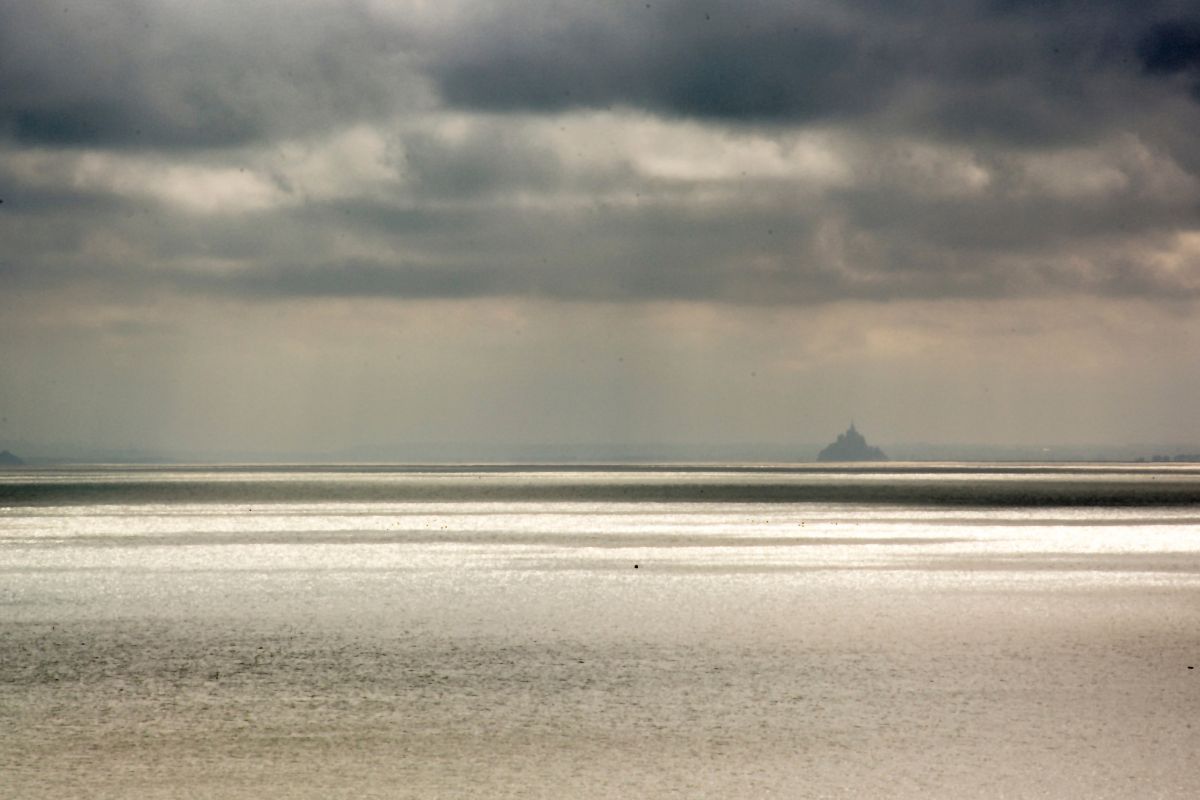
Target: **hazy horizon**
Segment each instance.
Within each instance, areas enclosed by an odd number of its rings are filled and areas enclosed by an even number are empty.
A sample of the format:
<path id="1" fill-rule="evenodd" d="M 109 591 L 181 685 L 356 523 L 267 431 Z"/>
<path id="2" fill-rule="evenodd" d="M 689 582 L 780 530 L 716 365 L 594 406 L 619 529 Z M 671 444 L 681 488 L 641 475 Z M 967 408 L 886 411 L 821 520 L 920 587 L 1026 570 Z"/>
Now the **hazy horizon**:
<path id="1" fill-rule="evenodd" d="M 853 419 L 886 451 L 907 442 L 938 448 L 1123 450 L 1142 442 L 1189 453 L 1200 440 L 1200 324 L 1200 12 L 1180 0 L 1092 4 L 996 2 L 638 2 L 634 3 L 318 0 L 262 2 L 135 0 L 66 3 L 0 3 L 0 450 L 255 454 L 268 459 L 446 442 L 479 452 L 670 447 L 686 452 L 743 443 L 808 459 Z"/>
<path id="2" fill-rule="evenodd" d="M 61 443 L 0 442 L 0 450 L 7 449 L 30 466 L 79 464 L 182 465 L 286 464 L 319 466 L 323 464 L 368 465 L 572 464 L 585 465 L 621 464 L 772 465 L 817 465 L 819 452 L 828 442 L 771 443 L 767 442 L 609 442 L 509 443 L 419 442 L 351 445 L 332 450 L 263 450 L 211 449 L 180 450 L 125 448 L 90 448 Z M 1131 462 L 1181 458 L 1180 464 L 1196 460 L 1200 445 L 1183 443 L 1071 444 L 1060 443 L 992 445 L 966 443 L 890 442 L 883 447 L 889 463 L 1018 462 Z"/>

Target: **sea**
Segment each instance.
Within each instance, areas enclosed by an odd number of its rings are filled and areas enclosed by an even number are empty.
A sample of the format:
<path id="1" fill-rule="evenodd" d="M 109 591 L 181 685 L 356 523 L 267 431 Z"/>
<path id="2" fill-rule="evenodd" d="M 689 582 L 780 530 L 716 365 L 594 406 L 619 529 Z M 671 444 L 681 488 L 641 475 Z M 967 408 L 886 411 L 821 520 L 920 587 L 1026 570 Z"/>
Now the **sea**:
<path id="1" fill-rule="evenodd" d="M 18 468 L 0 472 L 0 797 L 9 798 L 1200 798 L 1200 467 L 1174 464 L 888 464 L 861 465 L 543 466 L 290 466 Z"/>

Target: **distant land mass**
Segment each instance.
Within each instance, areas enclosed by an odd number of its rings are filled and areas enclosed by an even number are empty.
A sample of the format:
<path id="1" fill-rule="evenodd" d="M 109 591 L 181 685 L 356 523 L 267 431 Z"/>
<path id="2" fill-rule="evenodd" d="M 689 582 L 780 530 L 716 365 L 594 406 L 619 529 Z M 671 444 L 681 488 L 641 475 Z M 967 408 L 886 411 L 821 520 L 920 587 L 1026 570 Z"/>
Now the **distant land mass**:
<path id="1" fill-rule="evenodd" d="M 865 439 L 856 429 L 852 422 L 847 431 L 838 435 L 837 440 L 821 450 L 818 456 L 818 461 L 833 462 L 860 461 L 887 461 L 888 457 L 877 447 L 869 446 Z"/>
<path id="2" fill-rule="evenodd" d="M 828 460 L 871 461 L 992 463 L 1027 462 L 1200 463 L 1200 442 L 1146 442 L 1123 444 L 1088 444 L 1052 442 L 1031 444 L 957 443 L 891 440 L 886 455 L 862 441 L 867 455 L 842 454 L 836 443 L 822 450 L 829 440 L 781 439 L 765 442 L 598 441 L 514 443 L 442 441 L 374 443 L 327 450 L 297 450 L 169 449 L 147 450 L 26 441 L 10 442 L 8 452 L 0 456 L 0 467 L 8 468 L 102 464 L 123 465 L 320 464 L 485 464 L 592 465 L 615 464 L 788 464 L 804 461 Z M 849 443 L 843 433 L 842 447 Z"/>
<path id="3" fill-rule="evenodd" d="M 1155 454 L 1148 461 L 1156 463 L 1169 462 L 1184 462 L 1189 463 L 1200 462 L 1200 453 L 1170 454 Z M 1145 458 L 1138 458 L 1137 461 L 1143 463 L 1148 460 Z"/>

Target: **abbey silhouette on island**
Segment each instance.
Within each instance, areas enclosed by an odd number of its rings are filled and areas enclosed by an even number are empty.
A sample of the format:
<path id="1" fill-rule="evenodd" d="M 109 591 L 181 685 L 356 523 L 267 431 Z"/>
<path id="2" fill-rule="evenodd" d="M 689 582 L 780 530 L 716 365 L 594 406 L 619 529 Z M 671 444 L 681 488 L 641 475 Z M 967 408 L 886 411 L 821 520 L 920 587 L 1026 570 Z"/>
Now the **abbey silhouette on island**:
<path id="1" fill-rule="evenodd" d="M 888 457 L 877 447 L 869 446 L 865 439 L 857 430 L 853 422 L 846 432 L 838 435 L 837 440 L 820 451 L 816 460 L 826 462 L 873 461 L 887 461 Z"/>

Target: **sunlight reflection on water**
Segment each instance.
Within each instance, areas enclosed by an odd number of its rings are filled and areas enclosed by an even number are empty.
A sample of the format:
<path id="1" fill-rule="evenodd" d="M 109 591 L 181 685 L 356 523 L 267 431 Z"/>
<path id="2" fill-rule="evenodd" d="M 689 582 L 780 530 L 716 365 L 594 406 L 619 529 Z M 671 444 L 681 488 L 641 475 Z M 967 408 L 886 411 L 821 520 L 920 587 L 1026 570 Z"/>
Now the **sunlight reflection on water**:
<path id="1" fill-rule="evenodd" d="M 0 707 L 6 709 L 0 751 L 17 796 L 201 797 L 460 796 L 604 797 L 886 794 L 890 796 L 1133 796 L 1190 797 L 1200 790 L 1194 767 L 1200 694 L 1188 665 L 1200 660 L 1200 499 L 1158 507 L 1107 505 L 977 507 L 887 504 L 479 499 L 490 484 L 683 482 L 713 486 L 713 474 L 319 474 L 339 497 L 323 500 L 305 473 L 252 473 L 257 488 L 235 502 L 220 502 L 205 480 L 237 488 L 241 472 L 136 472 L 138 483 L 185 484 L 201 500 L 136 498 L 14 504 L 0 511 Z M 380 498 L 380 487 L 444 480 L 474 489 L 468 501 L 414 500 Z M 979 476 L 926 472 L 872 475 L 870 481 L 973 481 Z M 38 474 L 64 491 L 80 479 L 117 486 L 130 475 Z M 820 474 L 787 480 L 863 481 L 863 475 Z M 1082 476 L 1103 494 L 1112 488 L 1105 470 Z M 1016 479 L 1063 481 L 1055 472 Z"/>

